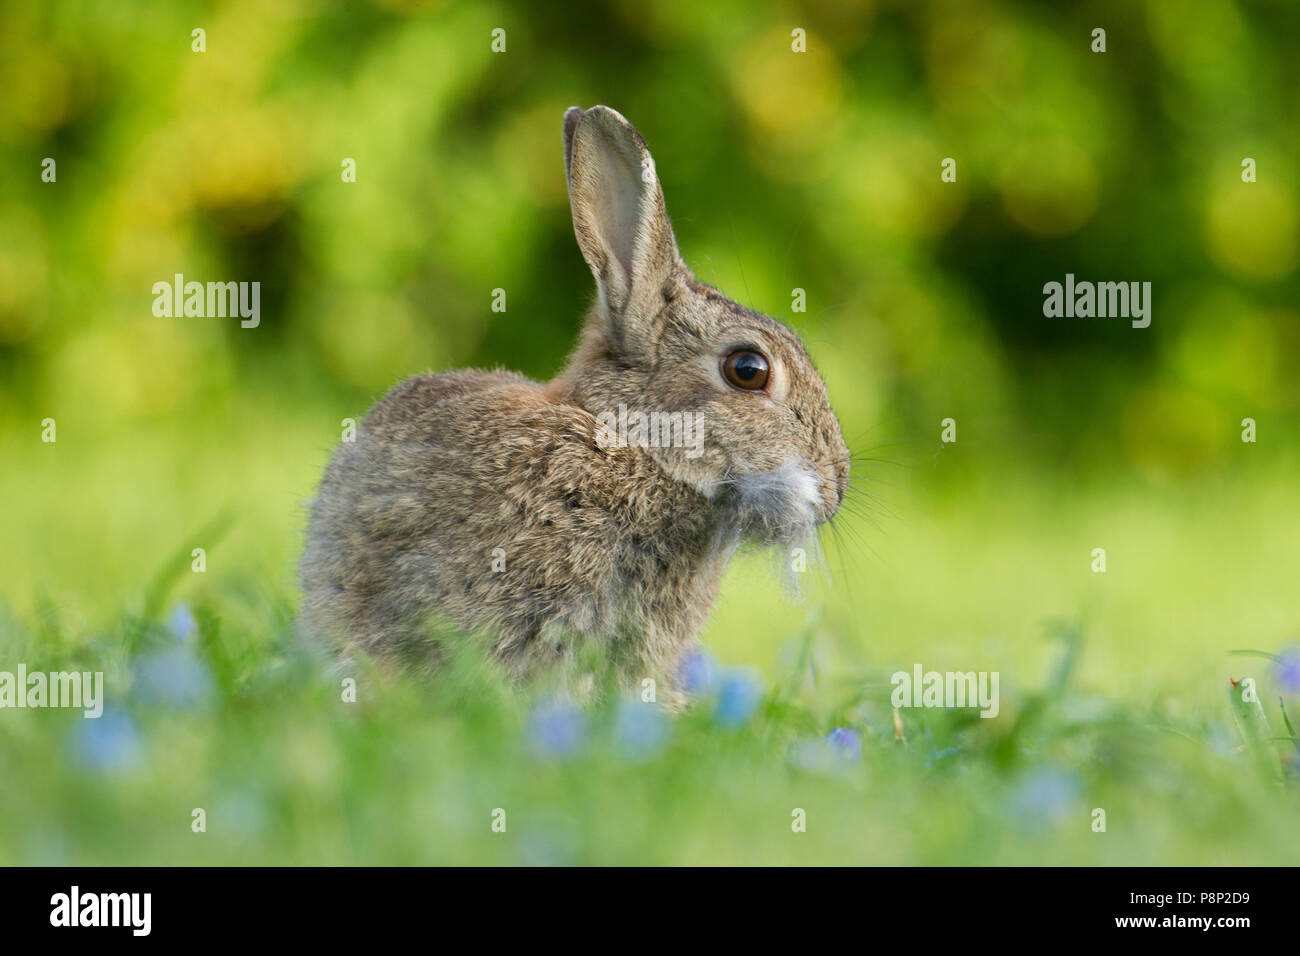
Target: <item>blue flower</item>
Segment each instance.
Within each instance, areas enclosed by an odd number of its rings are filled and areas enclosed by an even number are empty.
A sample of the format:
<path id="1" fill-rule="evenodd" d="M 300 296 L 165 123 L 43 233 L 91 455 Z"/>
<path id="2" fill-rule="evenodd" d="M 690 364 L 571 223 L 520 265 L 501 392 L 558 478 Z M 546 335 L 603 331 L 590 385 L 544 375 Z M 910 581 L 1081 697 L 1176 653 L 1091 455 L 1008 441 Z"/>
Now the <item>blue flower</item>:
<path id="1" fill-rule="evenodd" d="M 575 755 L 585 743 L 587 731 L 585 714 L 576 707 L 564 701 L 549 701 L 535 707 L 530 720 L 530 736 L 535 750 L 544 757 L 562 759 Z"/>
<path id="2" fill-rule="evenodd" d="M 862 751 L 860 735 L 856 731 L 838 726 L 829 733 L 825 740 L 836 757 L 846 762 L 857 762 L 861 760 Z"/>
<path id="3" fill-rule="evenodd" d="M 1278 656 L 1276 663 L 1276 678 L 1279 685 L 1284 692 L 1290 694 L 1300 693 L 1300 648 L 1291 647 L 1282 651 Z"/>
<path id="4" fill-rule="evenodd" d="M 1054 823 L 1070 812 L 1078 798 L 1079 785 L 1075 776 L 1067 772 L 1046 768 L 1032 771 L 1022 782 L 1013 799 L 1013 809 L 1017 817 L 1031 826 L 1040 826 Z"/>
<path id="5" fill-rule="evenodd" d="M 237 840 L 248 840 L 255 839 L 266 833 L 272 825 L 264 797 L 258 790 L 246 788 L 225 791 L 217 796 L 208 815 L 208 822 L 210 826 L 214 819 L 221 821 L 222 828 Z"/>
<path id="6" fill-rule="evenodd" d="M 614 737 L 617 748 L 623 756 L 636 760 L 648 758 L 661 751 L 668 737 L 669 721 L 655 704 L 626 699 L 620 702 L 614 724 Z"/>
<path id="7" fill-rule="evenodd" d="M 94 771 L 109 771 L 129 768 L 139 760 L 142 750 L 140 735 L 129 716 L 116 708 L 106 708 L 100 717 L 79 719 L 72 740 L 74 758 L 83 766 Z"/>
<path id="8" fill-rule="evenodd" d="M 696 648 L 688 652 L 682 659 L 679 665 L 679 675 L 683 688 L 688 694 L 695 695 L 705 694 L 713 690 L 717 681 L 717 665 L 713 657 L 704 649 Z"/>
<path id="9" fill-rule="evenodd" d="M 179 602 L 173 608 L 168 618 L 167 625 L 168 629 L 178 641 L 183 641 L 189 638 L 196 630 L 196 622 L 190 607 L 187 602 Z"/>
<path id="10" fill-rule="evenodd" d="M 737 727 L 746 723 L 753 715 L 761 699 L 762 689 L 758 680 L 745 671 L 732 671 L 723 675 L 718 685 L 718 697 L 713 716 L 718 724 L 725 727 Z"/>
<path id="11" fill-rule="evenodd" d="M 213 681 L 205 665 L 191 649 L 178 647 L 144 657 L 136 664 L 137 691 L 139 698 L 147 703 L 158 703 L 177 708 L 193 708 L 205 704 L 211 696 Z"/>

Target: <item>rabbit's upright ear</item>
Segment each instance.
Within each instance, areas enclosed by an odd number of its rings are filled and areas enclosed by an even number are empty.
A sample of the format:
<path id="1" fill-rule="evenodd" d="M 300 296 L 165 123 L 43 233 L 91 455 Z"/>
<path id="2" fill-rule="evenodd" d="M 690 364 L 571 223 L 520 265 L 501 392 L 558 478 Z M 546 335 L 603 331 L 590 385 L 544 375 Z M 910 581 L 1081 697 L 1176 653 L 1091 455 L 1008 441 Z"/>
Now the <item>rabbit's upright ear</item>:
<path id="1" fill-rule="evenodd" d="M 646 326 L 657 312 L 660 289 L 680 260 L 653 161 L 641 136 L 622 115 L 607 107 L 597 106 L 585 112 L 573 106 L 564 116 L 564 138 L 567 179 L 575 234 L 582 253 L 596 279 L 612 330 L 620 343 Z"/>

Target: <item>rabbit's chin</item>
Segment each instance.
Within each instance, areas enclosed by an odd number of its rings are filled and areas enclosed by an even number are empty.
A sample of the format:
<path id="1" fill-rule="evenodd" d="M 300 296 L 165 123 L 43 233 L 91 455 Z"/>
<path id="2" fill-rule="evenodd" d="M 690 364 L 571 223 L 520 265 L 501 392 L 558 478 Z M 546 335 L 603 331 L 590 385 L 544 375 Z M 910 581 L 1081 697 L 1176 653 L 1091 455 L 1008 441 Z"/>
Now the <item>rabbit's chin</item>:
<path id="1" fill-rule="evenodd" d="M 810 468 L 800 461 L 788 461 L 775 470 L 733 476 L 720 482 L 719 489 L 724 517 L 723 524 L 738 538 L 761 544 L 790 548 L 815 543 L 822 479 Z"/>
<path id="2" fill-rule="evenodd" d="M 733 548 L 743 541 L 774 549 L 775 567 L 788 595 L 799 599 L 805 571 L 821 566 L 821 553 L 816 532 L 822 480 L 811 468 L 799 461 L 791 461 L 774 470 L 735 476 L 720 483 L 718 489 L 723 518 L 721 528 Z"/>

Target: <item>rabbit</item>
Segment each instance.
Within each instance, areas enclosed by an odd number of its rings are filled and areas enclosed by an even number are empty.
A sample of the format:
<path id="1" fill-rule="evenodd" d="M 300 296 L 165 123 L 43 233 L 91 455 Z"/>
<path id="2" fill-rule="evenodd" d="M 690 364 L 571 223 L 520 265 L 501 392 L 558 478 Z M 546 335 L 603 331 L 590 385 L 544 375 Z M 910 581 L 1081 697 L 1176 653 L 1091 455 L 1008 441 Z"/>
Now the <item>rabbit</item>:
<path id="1" fill-rule="evenodd" d="M 486 649 L 517 682 L 573 658 L 578 647 L 597 642 L 627 687 L 652 678 L 672 707 L 686 700 L 679 675 L 685 655 L 695 652 L 727 563 L 742 541 L 786 549 L 811 540 L 816 527 L 836 514 L 848 488 L 850 456 L 824 384 L 799 339 L 783 324 L 739 305 L 695 277 L 680 257 L 651 155 L 639 133 L 615 109 L 568 109 L 563 120 L 564 155 L 573 226 L 578 246 L 596 281 L 596 297 L 567 366 L 544 384 L 509 371 L 464 370 L 415 376 L 394 387 L 332 456 L 312 505 L 300 569 L 303 627 L 315 638 L 398 662 L 432 642 L 428 621 L 441 618 L 463 634 L 485 635 Z M 690 445 L 618 432 L 634 412 L 695 415 L 703 426 L 703 440 Z"/>

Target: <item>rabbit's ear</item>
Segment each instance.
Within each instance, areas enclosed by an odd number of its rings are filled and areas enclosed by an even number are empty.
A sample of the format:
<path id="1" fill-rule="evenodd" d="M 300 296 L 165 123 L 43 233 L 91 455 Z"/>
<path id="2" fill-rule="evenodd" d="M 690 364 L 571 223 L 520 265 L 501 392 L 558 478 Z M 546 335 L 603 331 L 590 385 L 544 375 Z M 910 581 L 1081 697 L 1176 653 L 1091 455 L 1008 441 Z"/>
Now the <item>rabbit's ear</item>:
<path id="1" fill-rule="evenodd" d="M 564 136 L 567 179 L 575 234 L 582 253 L 596 278 L 614 333 L 623 341 L 636 325 L 647 324 L 657 311 L 657 294 L 679 260 L 654 163 L 642 138 L 626 119 L 612 109 L 598 105 L 585 112 L 573 106 L 564 116 Z"/>

